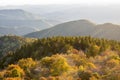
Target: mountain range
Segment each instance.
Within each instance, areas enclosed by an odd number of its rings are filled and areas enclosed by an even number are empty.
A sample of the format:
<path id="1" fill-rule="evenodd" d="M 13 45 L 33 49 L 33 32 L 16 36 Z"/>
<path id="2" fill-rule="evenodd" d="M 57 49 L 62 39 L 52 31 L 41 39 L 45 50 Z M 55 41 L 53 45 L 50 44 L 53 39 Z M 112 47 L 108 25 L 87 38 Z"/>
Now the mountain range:
<path id="1" fill-rule="evenodd" d="M 28 33 L 29 33 L 43 29 L 47 28 L 53 25 L 47 21 L 46 21 L 39 16 L 23 10 L 19 9 L 3 9 L 5 10 L 0 10 L 0 35 L 14 34 L 17 35 L 24 35 Z"/>
<path id="2" fill-rule="evenodd" d="M 12 7 L 11 5 L 11 7 L 9 6 L 6 8 L 19 8 L 29 12 L 31 12 L 35 14 L 37 14 L 45 18 L 46 19 L 55 20 L 63 22 L 67 21 L 67 22 L 72 20 L 85 19 L 89 19 L 98 23 L 101 23 L 110 22 L 119 24 L 120 22 L 120 15 L 119 15 L 120 13 L 119 8 L 120 10 L 120 5 L 115 4 L 117 5 L 81 5 L 77 4 L 67 5 L 61 4 L 57 5 L 59 4 L 55 5 L 57 4 L 53 4 L 51 5 L 31 5 L 19 6 L 15 7 L 17 6 Z"/>
<path id="3" fill-rule="evenodd" d="M 60 36 L 89 36 L 89 35 L 93 37 L 104 38 L 115 40 L 120 40 L 119 36 L 120 32 L 120 25 L 115 24 L 111 23 L 106 23 L 100 24 L 94 23 L 91 21 L 83 19 L 81 20 L 75 20 L 66 22 L 64 19 L 59 20 L 60 19 L 59 17 L 60 15 L 58 14 L 62 13 L 64 17 L 65 14 L 63 13 L 66 9 L 67 13 L 68 11 L 74 8 L 79 8 L 76 6 L 77 7 L 72 7 L 68 9 L 67 6 L 63 11 L 63 7 L 57 6 L 59 7 L 61 12 L 57 11 L 56 8 L 53 8 L 53 9 L 50 13 L 49 11 L 45 12 L 46 11 L 41 12 L 41 16 L 38 14 L 34 12 L 33 13 L 29 12 L 29 9 L 26 9 L 26 11 L 21 9 L 6 9 L 0 10 L 0 36 L 4 35 L 13 34 L 21 36 L 30 37 L 41 38 L 45 37 Z M 50 18 L 51 15 L 48 14 L 53 14 L 52 15 L 54 14 L 54 18 L 52 17 Z M 44 15 L 48 15 L 48 17 L 46 16 L 46 18 L 43 18 Z M 55 15 L 58 16 L 59 19 L 56 18 Z M 35 9 L 37 8 L 33 8 L 31 9 Z M 81 13 L 81 15 L 83 11 L 84 12 L 83 10 Z M 53 7 L 49 8 L 51 9 Z M 41 8 L 40 8 L 41 10 L 43 9 Z M 45 8 L 46 10 L 48 9 L 46 8 Z M 74 9 L 77 10 L 79 9 Z M 71 16 L 70 18 L 72 19 Z M 77 13 L 76 11 L 75 13 Z M 56 13 L 57 12 L 59 13 Z"/>
<path id="4" fill-rule="evenodd" d="M 52 20 L 57 21 L 57 23 L 63 22 L 68 21 L 66 22 L 73 20 L 84 19 L 88 19 L 94 21 L 98 23 L 101 23 L 110 22 L 119 24 L 120 22 L 120 10 L 119 12 L 120 8 L 120 5 L 115 4 L 117 5 L 87 5 L 71 4 L 67 5 L 61 4 L 50 4 L 48 5 L 31 5 L 15 6 L 8 6 L 0 7 L 0 9 L 20 9 L 30 12 L 34 14 L 40 15 L 43 18 L 48 20 Z"/>
<path id="5" fill-rule="evenodd" d="M 25 35 L 27 37 L 41 38 L 46 37 L 61 36 L 90 36 L 100 38 L 104 38 L 114 40 L 120 40 L 119 33 L 120 35 L 120 25 L 113 24 L 111 23 L 97 24 L 92 22 L 88 20 L 82 19 L 83 20 L 79 20 L 67 22 L 59 24 L 51 28 L 45 29 L 44 30 L 35 32 Z"/>

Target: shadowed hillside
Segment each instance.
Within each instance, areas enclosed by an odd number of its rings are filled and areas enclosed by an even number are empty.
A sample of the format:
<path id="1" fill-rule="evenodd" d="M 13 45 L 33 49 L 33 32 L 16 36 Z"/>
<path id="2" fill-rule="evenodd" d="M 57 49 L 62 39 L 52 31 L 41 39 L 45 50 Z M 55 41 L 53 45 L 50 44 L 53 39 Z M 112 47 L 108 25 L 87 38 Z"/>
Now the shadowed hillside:
<path id="1" fill-rule="evenodd" d="M 10 52 L 12 52 L 24 45 L 30 43 L 34 42 L 36 39 L 31 39 L 33 38 L 29 39 L 31 38 L 26 38 L 15 36 L 3 36 L 1 37 L 0 38 L 0 58 L 1 58 L 6 55 Z"/>

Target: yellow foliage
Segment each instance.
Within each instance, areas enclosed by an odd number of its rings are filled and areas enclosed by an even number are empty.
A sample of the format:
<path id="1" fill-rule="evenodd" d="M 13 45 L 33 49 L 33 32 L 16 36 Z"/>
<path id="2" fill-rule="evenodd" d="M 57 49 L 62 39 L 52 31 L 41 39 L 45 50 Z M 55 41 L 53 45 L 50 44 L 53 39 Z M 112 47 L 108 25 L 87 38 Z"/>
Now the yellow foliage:
<path id="1" fill-rule="evenodd" d="M 48 80 L 44 77 L 40 77 L 40 79 L 38 80 Z"/>
<path id="2" fill-rule="evenodd" d="M 86 65 L 90 68 L 92 68 L 96 69 L 96 67 L 93 63 L 90 62 Z"/>
<path id="3" fill-rule="evenodd" d="M 20 78 L 6 78 L 3 80 L 23 80 Z"/>
<path id="4" fill-rule="evenodd" d="M 14 65 L 12 64 L 8 66 L 4 74 L 4 76 L 8 78 L 9 77 L 21 77 L 22 78 L 25 74 L 23 70 L 24 69 L 21 69 L 18 65 Z"/>
<path id="5" fill-rule="evenodd" d="M 79 70 L 82 71 L 86 70 L 85 69 L 82 65 L 80 67 L 79 65 Z"/>
<path id="6" fill-rule="evenodd" d="M 4 77 L 4 71 L 1 71 L 0 74 L 0 79 Z"/>
<path id="7" fill-rule="evenodd" d="M 72 68 L 68 65 L 68 64 L 65 58 L 61 55 L 54 55 L 51 57 L 46 57 L 41 60 L 41 63 L 43 67 L 46 67 L 50 69 L 50 73 L 53 75 L 59 75 L 63 73 L 64 72 L 66 72 Z"/>
<path id="8" fill-rule="evenodd" d="M 36 62 L 31 58 L 25 58 L 27 59 L 22 59 L 18 61 L 18 65 L 22 68 L 24 69 L 29 68 L 30 68 L 36 65 Z"/>
<path id="9" fill-rule="evenodd" d="M 99 80 L 93 76 L 92 77 L 91 76 L 89 80 Z"/>
<path id="10" fill-rule="evenodd" d="M 109 59 L 111 60 L 107 61 L 107 63 L 106 63 L 108 67 L 113 67 L 119 65 L 120 61 L 116 59 Z"/>

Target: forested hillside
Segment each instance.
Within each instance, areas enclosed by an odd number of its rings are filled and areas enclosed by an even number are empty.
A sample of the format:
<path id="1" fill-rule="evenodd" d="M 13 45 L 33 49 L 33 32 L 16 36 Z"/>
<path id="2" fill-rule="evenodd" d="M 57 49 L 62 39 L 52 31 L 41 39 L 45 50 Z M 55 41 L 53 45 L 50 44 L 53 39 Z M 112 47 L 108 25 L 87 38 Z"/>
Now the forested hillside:
<path id="1" fill-rule="evenodd" d="M 25 44 L 27 44 L 35 41 L 36 40 L 31 38 L 30 40 L 30 38 L 26 38 L 15 36 L 10 35 L 12 36 L 10 36 L 9 34 L 8 36 L 4 36 L 0 37 L 0 58 L 3 56 L 7 55 L 9 52 L 14 51 L 18 48 L 19 48 Z"/>
<path id="2" fill-rule="evenodd" d="M 4 56 L 0 62 L 0 70 L 1 68 L 0 74 L 0 78 L 3 80 L 32 80 L 30 79 L 35 80 L 119 80 L 120 78 L 120 69 L 119 71 L 120 65 L 120 42 L 114 41 L 115 40 L 110 40 L 94 38 L 90 37 L 91 36 L 85 37 L 65 37 L 60 36 L 56 37 L 39 39 L 32 43 L 23 45 L 20 49 L 18 49 L 14 52 L 10 52 L 8 55 Z"/>

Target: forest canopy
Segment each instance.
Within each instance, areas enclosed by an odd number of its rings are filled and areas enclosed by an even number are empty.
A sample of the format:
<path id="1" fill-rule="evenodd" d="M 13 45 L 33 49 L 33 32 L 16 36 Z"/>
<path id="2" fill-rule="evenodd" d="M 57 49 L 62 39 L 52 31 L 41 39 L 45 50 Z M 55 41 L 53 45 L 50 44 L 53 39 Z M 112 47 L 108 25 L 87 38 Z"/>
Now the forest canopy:
<path id="1" fill-rule="evenodd" d="M 0 70 L 1 68 L 0 74 L 0 78 L 6 80 L 12 80 L 10 79 L 20 80 L 24 79 L 27 80 L 31 79 L 36 80 L 83 80 L 118 80 L 120 79 L 119 75 L 120 76 L 119 72 L 120 72 L 120 46 L 120 42 L 112 40 L 108 40 L 104 39 L 93 38 L 89 36 L 85 37 L 67 37 L 57 36 L 59 37 L 44 38 L 36 40 L 32 43 L 30 44 L 26 44 L 22 46 L 15 51 L 14 52 L 10 52 L 8 55 L 4 56 L 0 62 Z"/>

